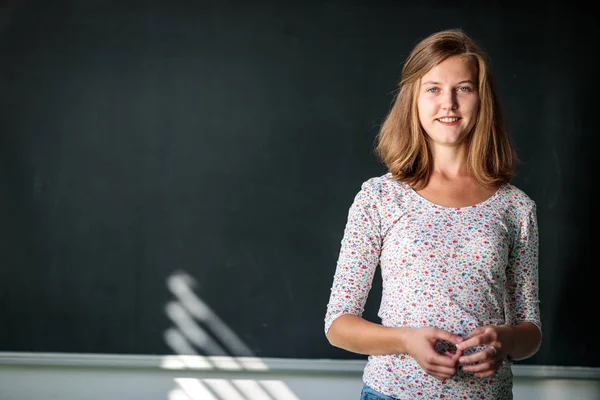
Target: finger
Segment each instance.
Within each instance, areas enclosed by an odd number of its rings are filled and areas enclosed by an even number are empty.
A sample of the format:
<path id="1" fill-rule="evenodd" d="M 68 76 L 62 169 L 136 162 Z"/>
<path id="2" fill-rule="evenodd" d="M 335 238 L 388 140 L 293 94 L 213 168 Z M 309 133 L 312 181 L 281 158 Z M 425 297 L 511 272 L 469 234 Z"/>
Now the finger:
<path id="1" fill-rule="evenodd" d="M 479 346 L 483 344 L 487 343 L 490 341 L 483 335 L 478 335 L 471 338 L 466 339 L 460 343 L 456 344 L 456 347 L 461 350 L 463 350 L 472 347 Z"/>
<path id="2" fill-rule="evenodd" d="M 440 329 L 435 329 L 434 334 L 435 338 L 445 340 L 454 344 L 455 344 L 459 343 L 463 341 L 463 337 L 459 335 L 456 335 L 444 330 Z"/>
<path id="3" fill-rule="evenodd" d="M 460 358 L 461 358 L 463 354 L 462 350 L 458 349 L 457 349 L 455 353 L 452 356 L 452 360 L 456 363 L 458 363 Z"/>
<path id="4" fill-rule="evenodd" d="M 492 375 L 500 366 L 501 362 L 497 361 L 492 361 L 490 362 L 484 362 L 480 364 L 465 366 L 462 367 L 463 371 L 472 373 L 477 374 L 487 374 L 490 370 Z"/>
<path id="5" fill-rule="evenodd" d="M 446 351 L 444 354 L 444 356 L 448 357 L 454 360 L 455 362 L 455 364 L 458 360 L 459 357 L 461 357 L 456 354 L 458 353 L 453 353 L 449 351 Z"/>
<path id="6" fill-rule="evenodd" d="M 495 374 L 495 370 L 490 370 L 490 371 L 478 373 L 474 373 L 473 375 L 478 378 L 484 378 L 489 377 Z"/>
<path id="7" fill-rule="evenodd" d="M 476 373 L 480 373 L 486 371 L 490 369 L 492 363 L 488 362 L 482 362 L 482 363 L 471 365 L 464 365 L 461 369 L 465 372 Z"/>
<path id="8" fill-rule="evenodd" d="M 448 379 L 452 377 L 456 372 L 456 368 L 450 368 L 441 366 L 437 366 L 433 365 L 429 368 L 430 374 L 434 375 L 439 378 L 444 379 Z"/>
<path id="9" fill-rule="evenodd" d="M 455 364 L 458 363 L 459 358 L 462 356 L 462 351 L 461 351 L 457 349 L 454 353 L 449 351 L 447 351 L 443 354 L 446 356 L 450 358 L 454 361 Z"/>
<path id="10" fill-rule="evenodd" d="M 452 357 L 449 357 L 435 353 L 428 361 L 428 364 L 434 367 L 436 366 L 443 367 L 451 368 L 455 368 L 456 362 Z"/>
<path id="11" fill-rule="evenodd" d="M 469 333 L 465 338 L 465 339 L 469 339 L 478 335 L 484 334 L 486 328 L 484 327 L 478 327 Z"/>
<path id="12" fill-rule="evenodd" d="M 438 365 L 431 363 L 426 363 L 422 365 L 423 370 L 428 374 L 437 378 L 438 379 L 448 379 L 452 377 L 456 372 L 456 366 L 450 367 Z"/>
<path id="13" fill-rule="evenodd" d="M 490 352 L 486 349 L 469 355 L 459 357 L 458 362 L 461 364 L 467 364 L 474 363 L 494 358 L 488 353 Z"/>

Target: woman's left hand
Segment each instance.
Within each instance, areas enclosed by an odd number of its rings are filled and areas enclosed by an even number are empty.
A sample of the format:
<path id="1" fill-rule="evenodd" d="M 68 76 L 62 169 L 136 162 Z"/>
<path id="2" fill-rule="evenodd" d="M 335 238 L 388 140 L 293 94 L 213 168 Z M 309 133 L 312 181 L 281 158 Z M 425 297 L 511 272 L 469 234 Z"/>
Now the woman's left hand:
<path id="1" fill-rule="evenodd" d="M 461 356 L 458 361 L 461 366 L 463 371 L 473 373 L 475 377 L 482 378 L 492 376 L 499 368 L 509 353 L 512 341 L 512 328 L 507 325 L 500 325 L 496 326 L 485 326 L 477 328 L 468 335 L 461 343 L 457 344 L 457 348 L 463 351 L 469 348 L 477 346 L 485 346 L 482 350 L 472 354 Z"/>

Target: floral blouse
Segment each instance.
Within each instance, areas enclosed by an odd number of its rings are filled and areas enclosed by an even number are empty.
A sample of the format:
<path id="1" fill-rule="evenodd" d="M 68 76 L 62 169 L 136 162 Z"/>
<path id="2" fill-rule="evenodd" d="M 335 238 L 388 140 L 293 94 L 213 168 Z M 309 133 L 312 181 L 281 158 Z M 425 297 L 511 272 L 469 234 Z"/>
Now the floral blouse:
<path id="1" fill-rule="evenodd" d="M 429 202 L 406 184 L 394 181 L 389 174 L 372 178 L 363 183 L 350 208 L 325 318 L 325 333 L 336 318 L 344 314 L 362 315 L 377 266 L 382 270 L 382 296 L 378 315 L 383 325 L 389 327 L 418 327 L 433 326 L 464 336 L 480 325 L 516 324 L 522 321 L 532 322 L 541 330 L 538 294 L 538 235 L 535 202 L 522 191 L 511 184 L 504 184 L 488 199 L 476 205 L 460 208 L 446 207 Z M 390 354 L 369 357 L 363 376 L 364 383 L 381 393 L 400 399 L 512 399 L 512 375 L 510 362 L 506 361 L 492 377 L 482 379 L 459 369 L 453 378 L 441 381 L 426 373 L 409 354 Z"/>

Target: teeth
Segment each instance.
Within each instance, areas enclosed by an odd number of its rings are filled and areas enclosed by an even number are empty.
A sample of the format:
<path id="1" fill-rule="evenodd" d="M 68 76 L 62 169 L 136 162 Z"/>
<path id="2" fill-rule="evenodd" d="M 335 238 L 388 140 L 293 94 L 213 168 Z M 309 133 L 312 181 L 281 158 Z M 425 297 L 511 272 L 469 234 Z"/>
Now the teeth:
<path id="1" fill-rule="evenodd" d="M 443 118 L 439 118 L 439 121 L 447 123 L 454 122 L 458 120 L 460 118 L 454 117 L 447 117 Z"/>

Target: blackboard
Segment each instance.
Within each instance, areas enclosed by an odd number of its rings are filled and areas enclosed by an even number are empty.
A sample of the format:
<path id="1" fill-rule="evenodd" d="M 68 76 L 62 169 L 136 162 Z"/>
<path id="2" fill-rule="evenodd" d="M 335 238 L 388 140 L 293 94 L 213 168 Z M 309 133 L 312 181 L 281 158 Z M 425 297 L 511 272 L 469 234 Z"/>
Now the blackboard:
<path id="1" fill-rule="evenodd" d="M 596 17 L 566 3 L 529 5 L 498 2 L 412 2 L 322 1 L 318 2 L 166 1 L 80 1 L 23 1 L 2 9 L 0 32 L 0 351 L 136 354 L 194 354 L 316 359 L 364 359 L 331 346 L 323 334 L 323 319 L 349 205 L 364 180 L 386 172 L 373 153 L 375 134 L 391 103 L 404 59 L 417 40 L 442 28 L 460 27 L 479 41 L 489 54 L 508 121 L 522 161 L 513 182 L 537 202 L 540 231 L 540 296 L 545 339 L 539 352 L 523 364 L 599 367 L 600 354 L 591 327 L 598 273 L 592 250 L 592 171 L 597 68 L 589 56 L 598 46 Z M 376 321 L 380 286 L 377 275 L 364 317 Z"/>

